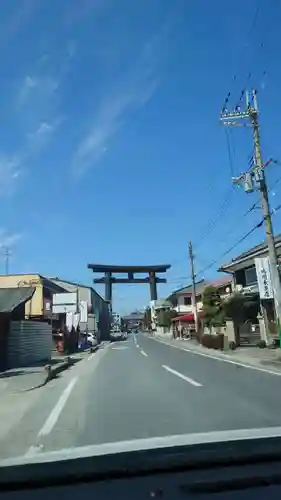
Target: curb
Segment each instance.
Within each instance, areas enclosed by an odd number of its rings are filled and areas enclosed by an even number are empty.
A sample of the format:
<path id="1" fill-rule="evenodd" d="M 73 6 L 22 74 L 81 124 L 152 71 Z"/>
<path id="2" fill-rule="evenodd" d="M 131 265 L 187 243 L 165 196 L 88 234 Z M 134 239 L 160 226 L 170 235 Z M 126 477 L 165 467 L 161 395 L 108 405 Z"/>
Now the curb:
<path id="1" fill-rule="evenodd" d="M 98 344 L 94 346 L 91 346 L 90 349 L 91 354 L 92 353 L 96 352 L 99 348 L 99 344 Z"/>
<path id="2" fill-rule="evenodd" d="M 62 362 L 53 367 L 51 364 L 46 365 L 45 368 L 46 374 L 46 378 L 44 382 L 39 386 L 38 387 L 46 385 L 49 381 L 57 377 L 58 374 L 67 369 L 74 364 L 74 360 L 69 356 L 68 356 L 65 361 Z"/>
<path id="3" fill-rule="evenodd" d="M 226 353 L 228 352 L 217 350 L 204 348 L 204 349 L 197 348 L 196 346 L 187 346 L 187 348 L 183 346 L 177 346 L 168 342 L 164 340 L 159 336 L 158 337 L 154 336 L 154 340 L 158 341 L 166 345 L 178 348 L 184 351 L 189 352 L 208 357 L 212 359 L 223 360 L 227 362 L 231 362 L 235 364 L 246 365 L 252 368 L 259 369 L 262 371 L 273 368 L 272 369 L 276 370 L 274 374 L 280 375 L 281 371 L 281 361 L 270 360 L 250 359 L 244 360 L 237 356 Z"/>
<path id="4" fill-rule="evenodd" d="M 34 386 L 30 388 L 19 391 L 20 392 L 27 392 L 44 386 L 50 381 L 56 378 L 58 374 L 59 374 L 69 368 L 75 364 L 75 360 L 69 356 L 65 359 L 65 360 L 55 366 L 50 365 L 52 364 L 45 365 L 44 369 L 46 374 L 44 381 L 38 385 Z M 83 351 L 85 352 L 89 352 L 93 353 L 97 351 L 99 349 L 100 345 L 95 345 L 97 346 L 90 347 L 90 351 Z"/>

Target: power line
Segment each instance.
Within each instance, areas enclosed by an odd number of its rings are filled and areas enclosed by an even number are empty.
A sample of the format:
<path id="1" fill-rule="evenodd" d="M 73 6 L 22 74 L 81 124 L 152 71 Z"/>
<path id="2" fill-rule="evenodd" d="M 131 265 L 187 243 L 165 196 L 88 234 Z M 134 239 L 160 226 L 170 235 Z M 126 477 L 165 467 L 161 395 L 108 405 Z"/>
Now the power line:
<path id="1" fill-rule="evenodd" d="M 210 226 L 211 220 L 209 220 L 209 230 L 202 234 L 201 237 L 196 246 L 196 250 L 197 250 L 213 230 L 215 228 L 217 220 L 220 216 L 220 222 L 221 220 L 220 214 L 221 215 L 224 208 L 229 200 L 229 193 L 232 191 L 229 189 L 227 194 L 224 199 L 220 207 L 215 219 L 212 220 L 212 225 Z M 260 205 L 258 200 L 248 208 L 240 217 L 245 217 Z M 201 269 L 197 275 L 208 270 L 214 266 L 217 262 L 217 259 Z M 187 276 L 182 276 L 169 281 L 169 283 L 179 283 L 190 278 Z M 237 225 L 234 225 L 224 234 L 224 238 L 229 236 L 237 229 Z M 281 176 L 273 183 L 268 192 L 272 192 L 273 188 L 277 186 L 281 181 Z M 281 164 L 278 160 L 271 160 L 271 162 L 277 164 Z M 224 254 L 227 255 L 231 249 Z M 248 172 L 253 168 L 249 167 Z M 278 206 L 275 212 L 279 210 Z M 250 234 L 254 231 L 251 229 Z M 269 160 L 265 165 L 269 164 Z M 236 246 L 240 243 L 236 243 L 235 246 Z M 242 241 L 245 239 L 244 236 Z M 251 162 L 249 160 L 248 164 Z M 224 255 L 222 253 L 222 258 Z M 250 156 L 253 158 L 253 155 Z"/>
<path id="2" fill-rule="evenodd" d="M 243 236 L 224 252 L 220 255 L 220 257 L 214 260 L 207 266 L 199 271 L 196 275 L 201 274 L 210 269 L 216 264 L 225 256 L 229 254 L 229 253 L 246 239 L 257 229 L 263 225 L 264 219 L 257 224 L 249 231 L 245 234 Z"/>
<path id="3" fill-rule="evenodd" d="M 245 48 L 249 48 L 250 44 L 250 40 L 254 32 L 259 17 L 260 11 L 260 0 L 259 3 L 256 7 L 250 25 L 250 27 L 246 35 L 245 40 L 245 44 L 244 42 L 241 52 L 239 49 L 238 61 L 236 70 L 232 78 L 233 81 L 236 81 L 240 67 L 242 66 L 242 62 L 244 62 L 245 52 Z M 231 91 L 229 91 L 225 99 L 223 107 L 227 107 L 228 104 L 231 96 Z M 239 106 L 239 102 L 242 100 L 244 91 L 242 91 L 240 97 L 240 98 L 236 106 Z M 247 81 L 249 81 L 251 77 L 251 72 L 248 72 L 247 77 Z"/>
<path id="4" fill-rule="evenodd" d="M 203 243 L 210 234 L 216 228 L 218 220 L 221 221 L 223 216 L 227 214 L 231 205 L 232 200 L 231 195 L 235 193 L 236 189 L 232 184 L 226 192 L 225 196 L 221 204 L 218 209 L 217 213 L 207 222 L 206 229 L 201 231 L 201 235 L 195 246 L 196 250 Z M 235 151 L 234 146 L 231 139 L 231 129 L 225 128 L 227 143 L 227 147 L 229 164 L 231 173 L 235 174 L 234 173 L 234 169 L 233 154 Z M 252 150 L 249 156 L 248 154 L 248 172 L 254 167 L 254 155 Z"/>
<path id="5" fill-rule="evenodd" d="M 232 77 L 232 82 L 237 82 L 240 71 L 243 67 L 244 61 L 253 59 L 247 53 L 251 46 L 251 41 L 256 30 L 257 31 L 259 38 L 255 51 L 255 55 L 264 50 L 273 34 L 274 30 L 273 28 L 276 23 L 280 21 L 280 0 L 272 0 L 270 7 L 260 0 L 259 1 L 254 10 L 251 23 L 249 23 L 249 28 L 245 38 L 245 42 L 238 52 L 238 61 L 236 65 L 236 70 Z M 243 87 L 248 86 L 254 72 L 251 68 L 243 71 L 245 78 L 243 75 L 239 78 L 243 83 Z M 268 63 L 268 58 L 265 62 L 264 67 L 257 72 L 262 74 L 258 79 L 261 79 L 260 84 L 261 88 L 264 88 L 264 79 L 268 77 L 268 69 L 266 66 Z M 228 105 L 232 95 L 231 88 L 224 102 L 224 106 Z M 244 96 L 245 90 L 242 91 L 236 107 L 239 107 L 240 103 Z M 264 12 L 262 12 L 262 7 L 266 9 L 266 14 L 270 11 L 270 17 L 266 21 L 266 16 Z M 264 25 L 258 29 L 257 28 L 260 20 Z"/>
<path id="6" fill-rule="evenodd" d="M 232 141 L 231 130 L 226 128 L 225 127 L 225 131 L 227 146 L 228 157 L 229 163 L 231 176 L 234 176 L 235 172 L 234 173 L 233 148 Z"/>
<path id="7" fill-rule="evenodd" d="M 219 258 L 215 259 L 208 265 L 199 271 L 196 275 L 201 274 L 210 269 L 216 264 L 225 256 L 227 255 L 235 248 L 251 235 L 254 231 L 262 226 L 264 222 L 265 218 L 263 218 L 260 222 L 253 227 L 245 234 L 240 238 L 230 247 L 224 252 L 221 254 Z M 281 209 L 281 204 L 275 208 L 271 210 L 271 215 L 273 215 Z"/>
<path id="8" fill-rule="evenodd" d="M 206 226 L 205 230 L 202 230 L 201 235 L 196 244 L 195 243 L 195 248 L 199 249 L 198 248 L 214 229 L 219 218 L 221 220 L 222 214 L 226 215 L 230 207 L 231 196 L 235 193 L 235 189 L 233 185 L 231 185 L 228 190 L 227 190 L 222 202 L 219 207 L 217 212 L 213 218 L 210 218 Z"/>

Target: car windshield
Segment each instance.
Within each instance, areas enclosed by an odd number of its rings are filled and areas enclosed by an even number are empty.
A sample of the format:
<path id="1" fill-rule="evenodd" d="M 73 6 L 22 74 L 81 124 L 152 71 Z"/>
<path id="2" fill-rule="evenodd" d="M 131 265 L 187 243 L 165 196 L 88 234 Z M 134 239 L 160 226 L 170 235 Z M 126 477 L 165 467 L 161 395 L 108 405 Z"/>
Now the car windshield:
<path id="1" fill-rule="evenodd" d="M 280 274 L 281 253 L 279 104 L 281 113 L 279 49 L 281 2 L 242 2 L 166 0 L 72 0 L 57 2 L 46 0 L 0 0 L 1 100 L 0 198 L 2 219 L 0 231 L 0 460 L 20 457 L 26 463 L 30 457 L 110 443 L 152 443 L 156 439 L 185 444 L 192 435 L 231 437 L 232 433 L 279 428 L 281 411 L 279 388 L 281 369 L 281 297 Z"/>

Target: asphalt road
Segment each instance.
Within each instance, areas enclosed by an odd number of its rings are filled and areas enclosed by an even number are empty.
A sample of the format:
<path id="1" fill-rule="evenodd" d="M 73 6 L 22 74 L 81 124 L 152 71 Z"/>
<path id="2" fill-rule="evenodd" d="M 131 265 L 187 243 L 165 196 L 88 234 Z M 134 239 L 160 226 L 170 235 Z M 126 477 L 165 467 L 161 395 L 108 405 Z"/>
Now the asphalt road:
<path id="1" fill-rule="evenodd" d="M 34 399 L 20 419 L 0 441 L 0 457 L 6 457 L 79 446 L 132 439 L 211 431 L 276 426 L 281 425 L 280 375 L 247 368 L 202 356 L 174 348 L 147 337 L 143 334 L 129 335 L 128 340 L 107 345 L 92 355 L 87 354 L 84 359 L 46 386 L 35 391 Z"/>

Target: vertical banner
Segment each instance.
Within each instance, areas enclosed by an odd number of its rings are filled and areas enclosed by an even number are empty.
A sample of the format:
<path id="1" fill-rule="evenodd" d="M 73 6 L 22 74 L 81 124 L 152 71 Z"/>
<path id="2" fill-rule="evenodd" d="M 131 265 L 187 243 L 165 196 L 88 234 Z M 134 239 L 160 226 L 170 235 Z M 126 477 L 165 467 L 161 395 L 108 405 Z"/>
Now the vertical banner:
<path id="1" fill-rule="evenodd" d="M 274 299 L 273 287 L 271 278 L 269 258 L 267 257 L 263 257 L 261 258 L 255 258 L 255 263 L 257 278 L 260 297 L 262 299 Z"/>

